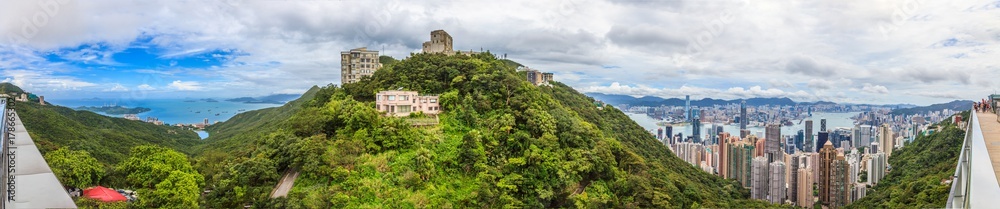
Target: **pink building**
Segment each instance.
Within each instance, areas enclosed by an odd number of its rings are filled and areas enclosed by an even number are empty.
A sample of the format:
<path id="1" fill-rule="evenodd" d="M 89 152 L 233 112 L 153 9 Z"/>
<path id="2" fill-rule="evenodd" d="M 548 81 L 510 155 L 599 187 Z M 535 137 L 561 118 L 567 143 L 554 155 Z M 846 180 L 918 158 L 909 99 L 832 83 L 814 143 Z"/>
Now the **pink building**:
<path id="1" fill-rule="evenodd" d="M 412 112 L 422 112 L 425 114 L 434 115 L 440 113 L 440 107 L 438 101 L 438 96 L 421 96 L 415 91 L 403 91 L 391 90 L 389 91 L 381 91 L 376 96 L 376 108 L 380 111 L 385 112 L 392 116 L 407 116 Z"/>

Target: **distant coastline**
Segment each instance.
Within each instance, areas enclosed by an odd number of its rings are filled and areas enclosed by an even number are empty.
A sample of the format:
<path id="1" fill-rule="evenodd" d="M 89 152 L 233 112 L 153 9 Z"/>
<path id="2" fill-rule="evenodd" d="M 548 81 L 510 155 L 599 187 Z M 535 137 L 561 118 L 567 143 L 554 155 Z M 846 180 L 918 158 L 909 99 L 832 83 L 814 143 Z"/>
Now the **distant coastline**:
<path id="1" fill-rule="evenodd" d="M 275 94 L 273 95 L 254 98 L 255 97 L 241 97 L 237 98 L 227 99 L 224 101 L 235 102 L 239 102 L 249 104 L 284 104 L 291 100 L 297 98 L 302 95 L 294 94 Z"/>
<path id="2" fill-rule="evenodd" d="M 141 107 L 129 108 L 121 106 L 104 106 L 100 107 L 92 106 L 82 106 L 75 108 L 78 110 L 83 110 L 102 113 L 115 115 L 130 114 L 137 114 L 151 111 L 150 108 Z"/>

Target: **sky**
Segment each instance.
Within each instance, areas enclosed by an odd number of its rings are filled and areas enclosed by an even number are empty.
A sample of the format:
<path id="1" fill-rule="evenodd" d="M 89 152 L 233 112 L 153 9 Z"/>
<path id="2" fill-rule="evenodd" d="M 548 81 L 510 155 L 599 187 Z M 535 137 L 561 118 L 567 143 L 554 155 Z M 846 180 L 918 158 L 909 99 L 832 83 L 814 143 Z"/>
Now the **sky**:
<path id="1" fill-rule="evenodd" d="M 259 96 L 280 93 L 302 93 L 313 85 L 340 84 L 339 52 L 364 46 L 399 59 L 418 52 L 432 30 L 443 29 L 453 36 L 456 50 L 489 50 L 535 69 L 555 73 L 555 79 L 580 91 L 645 96 L 731 99 L 757 97 L 787 97 L 797 101 L 886 104 L 906 103 L 924 105 L 960 99 L 980 99 L 1000 88 L 1000 0 L 959 0 L 951 1 L 905 0 L 754 1 L 638 0 L 469 1 L 459 0 L 431 1 L 304 1 L 288 0 L 248 1 L 226 0 L 190 1 L 102 1 L 43 0 L 39 1 L 4 1 L 0 7 L 0 79 L 49 98 L 182 98 Z"/>

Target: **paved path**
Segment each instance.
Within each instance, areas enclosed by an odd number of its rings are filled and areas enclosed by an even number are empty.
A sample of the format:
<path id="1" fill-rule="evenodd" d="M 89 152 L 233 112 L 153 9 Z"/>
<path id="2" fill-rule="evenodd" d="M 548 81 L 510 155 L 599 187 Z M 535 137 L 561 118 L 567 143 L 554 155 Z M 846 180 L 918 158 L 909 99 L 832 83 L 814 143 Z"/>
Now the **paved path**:
<path id="1" fill-rule="evenodd" d="M 996 178 L 1000 183 L 1000 122 L 997 122 L 997 115 L 990 113 L 977 113 L 981 130 L 982 130 L 985 142 L 994 170 Z"/>
<path id="2" fill-rule="evenodd" d="M 299 175 L 299 171 L 295 170 L 291 170 L 286 172 L 281 179 L 278 184 L 275 188 L 271 193 L 271 198 L 286 197 L 290 190 L 293 186 L 294 182 Z"/>

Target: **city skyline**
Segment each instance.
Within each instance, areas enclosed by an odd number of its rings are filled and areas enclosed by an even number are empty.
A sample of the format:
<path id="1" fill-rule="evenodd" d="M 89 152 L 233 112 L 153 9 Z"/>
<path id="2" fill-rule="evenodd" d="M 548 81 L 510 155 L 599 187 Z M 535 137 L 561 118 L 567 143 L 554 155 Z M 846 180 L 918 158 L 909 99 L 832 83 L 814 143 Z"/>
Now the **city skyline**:
<path id="1" fill-rule="evenodd" d="M 564 0 L 552 2 L 423 2 L 381 1 L 360 3 L 351 1 L 293 2 L 250 1 L 170 2 L 139 3 L 115 1 L 98 1 L 82 4 L 72 1 L 9 2 L 0 11 L 0 58 L 0 79 L 51 98 L 134 97 L 231 97 L 304 92 L 310 85 L 340 84 L 339 53 L 364 46 L 399 59 L 420 51 L 429 31 L 443 29 L 453 35 L 455 50 L 487 50 L 542 71 L 554 73 L 559 81 L 585 92 L 678 98 L 683 97 L 729 99 L 756 97 L 787 97 L 797 101 L 827 101 L 851 103 L 927 105 L 992 93 L 1000 84 L 980 74 L 996 75 L 1000 70 L 994 57 L 1000 56 L 996 14 L 1000 1 L 907 1 L 873 2 L 866 1 L 793 3 L 762 1 L 705 2 L 593 1 Z"/>

